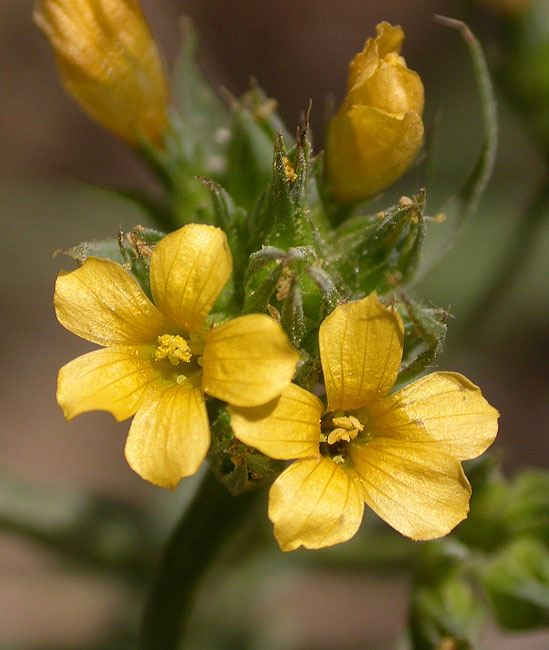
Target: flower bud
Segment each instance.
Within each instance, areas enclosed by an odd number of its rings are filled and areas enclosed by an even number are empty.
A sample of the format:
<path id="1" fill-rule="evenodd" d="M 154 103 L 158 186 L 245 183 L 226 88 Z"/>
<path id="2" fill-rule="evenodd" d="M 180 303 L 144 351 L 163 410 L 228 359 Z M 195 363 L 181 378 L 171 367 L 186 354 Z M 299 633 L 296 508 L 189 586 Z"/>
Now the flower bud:
<path id="1" fill-rule="evenodd" d="M 162 136 L 167 124 L 166 108 L 168 95 L 166 81 L 160 57 L 151 33 L 140 8 L 135 0 L 36 0 L 33 13 L 35 22 L 48 38 L 54 50 L 58 69 L 66 90 L 88 113 L 105 127 L 133 146 L 145 139 L 158 146 L 162 144 Z"/>
<path id="2" fill-rule="evenodd" d="M 368 39 L 363 51 L 357 54 L 350 64 L 347 95 L 340 109 L 331 120 L 328 128 L 326 146 L 326 171 L 336 199 L 341 202 L 360 201 L 389 185 L 404 173 L 417 153 L 423 137 L 423 125 L 421 117 L 423 111 L 424 97 L 423 85 L 418 74 L 408 69 L 400 52 L 404 34 L 400 27 L 383 22 L 376 27 L 377 37 Z"/>

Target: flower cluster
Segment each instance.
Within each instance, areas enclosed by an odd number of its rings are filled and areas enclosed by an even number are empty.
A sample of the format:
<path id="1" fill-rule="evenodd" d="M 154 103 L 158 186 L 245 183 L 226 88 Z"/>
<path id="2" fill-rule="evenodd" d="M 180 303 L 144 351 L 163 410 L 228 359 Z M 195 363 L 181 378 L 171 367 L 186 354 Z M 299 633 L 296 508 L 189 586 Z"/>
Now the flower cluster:
<path id="1" fill-rule="evenodd" d="M 439 351 L 446 331 L 444 312 L 416 304 L 393 287 L 413 276 L 425 234 L 424 191 L 374 215 L 363 214 L 360 202 L 400 177 L 410 165 L 422 142 L 423 84 L 400 55 L 403 31 L 384 22 L 351 63 L 347 96 L 328 126 L 325 170 L 314 157 L 303 127 L 292 147 L 286 148 L 278 117 L 257 87 L 227 115 L 193 68 L 201 104 L 194 110 L 190 96 L 184 120 L 168 118 L 166 85 L 155 44 L 135 0 L 37 0 L 34 15 L 55 49 L 58 66 L 67 89 L 98 121 L 147 155 L 168 191 L 151 215 L 168 214 L 169 234 L 137 228 L 119 241 L 124 267 L 108 247 L 96 246 L 97 256 L 73 254 L 82 264 L 75 271 L 58 275 L 54 304 L 59 322 L 76 335 L 103 347 L 69 362 L 59 372 L 57 399 L 67 418 L 95 409 L 108 410 L 118 421 L 134 416 L 124 451 L 129 464 L 144 480 L 173 490 L 181 479 L 196 473 L 208 454 L 224 475 L 248 466 L 246 477 L 263 471 L 245 464 L 250 455 L 292 463 L 277 476 L 270 489 L 269 514 L 281 549 L 318 548 L 349 540 L 360 527 L 365 503 L 401 534 L 420 541 L 444 536 L 467 516 L 471 489 L 460 462 L 480 455 L 496 437 L 498 414 L 472 383 L 457 373 L 435 372 L 406 385 L 406 381 L 420 374 Z M 333 216 L 343 204 L 348 218 L 337 224 Z M 220 128 L 204 127 L 205 111 Z M 213 208 L 203 207 L 209 192 Z"/>

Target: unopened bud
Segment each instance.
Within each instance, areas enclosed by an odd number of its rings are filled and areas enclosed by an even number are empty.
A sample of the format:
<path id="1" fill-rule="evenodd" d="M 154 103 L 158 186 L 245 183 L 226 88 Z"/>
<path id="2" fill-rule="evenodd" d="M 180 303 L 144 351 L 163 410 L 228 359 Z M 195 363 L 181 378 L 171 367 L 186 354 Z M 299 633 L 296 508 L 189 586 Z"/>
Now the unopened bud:
<path id="1" fill-rule="evenodd" d="M 146 139 L 159 147 L 162 142 L 162 137 L 168 123 L 166 110 L 168 95 L 166 80 L 159 54 L 149 28 L 136 0 L 36 0 L 33 13 L 35 22 L 47 37 L 54 50 L 58 69 L 65 88 L 86 112 L 108 129 L 133 146 Z"/>
<path id="2" fill-rule="evenodd" d="M 347 95 L 341 107 L 329 124 L 326 145 L 326 162 L 327 176 L 337 200 L 341 202 L 360 201 L 389 185 L 404 173 L 417 153 L 423 137 L 422 115 L 424 100 L 423 84 L 418 74 L 408 69 L 400 52 L 404 34 L 400 27 L 383 22 L 377 26 L 376 38 L 369 38 L 363 51 L 356 55 L 350 65 Z"/>

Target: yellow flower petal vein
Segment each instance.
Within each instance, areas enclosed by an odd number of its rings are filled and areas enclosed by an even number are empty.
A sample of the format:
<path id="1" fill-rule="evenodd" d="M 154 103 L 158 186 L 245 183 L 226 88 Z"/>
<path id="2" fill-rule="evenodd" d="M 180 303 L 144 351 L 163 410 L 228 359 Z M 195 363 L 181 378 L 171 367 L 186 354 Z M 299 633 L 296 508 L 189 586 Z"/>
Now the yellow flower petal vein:
<path id="1" fill-rule="evenodd" d="M 318 397 L 296 386 L 287 387 L 278 400 L 256 409 L 231 408 L 231 423 L 236 437 L 277 459 L 298 459 L 275 480 L 269 494 L 269 516 L 274 525 L 274 534 L 282 550 L 289 551 L 299 547 L 318 548 L 348 540 L 360 526 L 364 502 L 396 530 L 415 540 L 435 539 L 448 533 L 467 516 L 471 489 L 459 461 L 477 456 L 493 441 L 496 434 L 498 413 L 484 398 L 479 389 L 461 375 L 454 373 L 434 373 L 388 396 L 395 381 L 402 356 L 403 324 L 397 312 L 382 305 L 374 292 L 363 300 L 339 306 L 322 324 L 320 330 L 320 350 L 328 403 L 323 413 Z"/>
<path id="2" fill-rule="evenodd" d="M 257 406 L 276 399 L 291 381 L 299 356 L 289 343 L 280 325 L 265 315 L 253 314 L 230 321 L 217 328 L 206 330 L 204 321 L 231 273 L 232 261 L 225 234 L 218 228 L 191 223 L 162 239 L 152 253 L 150 279 L 155 305 L 149 300 L 133 277 L 118 264 L 105 259 L 89 258 L 76 271 L 60 274 L 56 284 L 55 305 L 57 318 L 70 331 L 90 341 L 107 347 L 82 356 L 65 365 L 59 372 L 57 398 L 67 418 L 95 409 L 108 410 L 119 421 L 135 414 L 126 445 L 126 456 L 130 465 L 140 476 L 157 485 L 173 489 L 181 479 L 195 473 L 205 457 L 210 443 L 210 434 L 204 392 L 239 406 Z"/>

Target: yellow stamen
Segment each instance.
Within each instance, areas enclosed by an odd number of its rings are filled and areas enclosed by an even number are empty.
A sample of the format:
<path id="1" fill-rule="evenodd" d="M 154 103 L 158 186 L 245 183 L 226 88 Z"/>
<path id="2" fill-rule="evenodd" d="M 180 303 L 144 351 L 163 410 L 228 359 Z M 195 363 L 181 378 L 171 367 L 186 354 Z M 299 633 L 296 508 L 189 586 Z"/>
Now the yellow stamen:
<path id="1" fill-rule="evenodd" d="M 176 335 L 165 334 L 158 337 L 158 346 L 154 354 L 154 360 L 157 361 L 168 359 L 172 365 L 177 366 L 181 361 L 186 362 L 190 361 L 192 354 L 187 342 L 183 337 Z"/>
<path id="2" fill-rule="evenodd" d="M 346 416 L 342 411 L 337 411 L 334 415 L 331 420 L 335 428 L 328 434 L 327 439 L 328 444 L 334 444 L 340 441 L 350 442 L 356 438 L 360 432 L 364 431 L 364 425 L 353 415 Z"/>
<path id="3" fill-rule="evenodd" d="M 296 180 L 297 176 L 297 175 L 294 168 L 291 163 L 287 157 L 284 157 L 283 161 L 284 163 L 286 177 L 289 182 L 292 183 Z"/>

